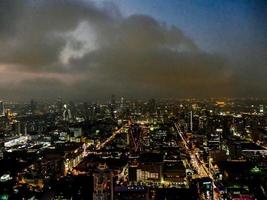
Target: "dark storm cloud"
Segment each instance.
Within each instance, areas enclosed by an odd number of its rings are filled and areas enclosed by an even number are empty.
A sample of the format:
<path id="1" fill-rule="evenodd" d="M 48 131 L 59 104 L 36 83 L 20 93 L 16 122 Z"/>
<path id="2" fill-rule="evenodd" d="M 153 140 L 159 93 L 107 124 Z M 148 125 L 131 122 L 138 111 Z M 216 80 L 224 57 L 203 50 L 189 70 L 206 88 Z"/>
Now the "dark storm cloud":
<path id="1" fill-rule="evenodd" d="M 148 16 L 142 15 L 134 15 L 126 18 L 122 16 L 113 4 L 104 4 L 101 8 L 92 3 L 83 3 L 79 1 L 7 1 L 1 1 L 0 8 L 0 57 L 1 85 L 0 90 L 12 97 L 22 98 L 35 97 L 53 98 L 60 96 L 75 99 L 84 99 L 108 96 L 112 93 L 134 97 L 152 96 L 169 97 L 176 97 L 234 96 L 243 95 L 243 86 L 246 75 L 238 73 L 228 66 L 228 61 L 218 55 L 211 55 L 204 52 L 188 37 L 177 27 L 170 27 Z M 17 77 L 8 92 L 3 84 L 11 84 L 7 76 Z M 257 84 L 251 84 L 250 89 L 256 93 L 266 89 L 262 88 L 255 90 Z"/>
<path id="2" fill-rule="evenodd" d="M 82 20 L 86 20 L 90 21 L 92 26 L 105 26 L 107 22 L 111 21 L 109 15 L 96 8 L 93 4 L 77 3 L 74 1 L 23 1 L 17 0 L 11 1 L 6 0 L 1 1 L 0 12 L 0 26 L 1 24 L 0 34 L 2 37 L 0 40 L 0 44 L 5 51 L 0 52 L 0 60 L 4 62 L 16 64 L 31 68 L 33 70 L 44 69 L 51 64 L 57 62 L 59 54 L 66 42 L 62 37 L 57 36 L 57 34 L 73 30 Z"/>

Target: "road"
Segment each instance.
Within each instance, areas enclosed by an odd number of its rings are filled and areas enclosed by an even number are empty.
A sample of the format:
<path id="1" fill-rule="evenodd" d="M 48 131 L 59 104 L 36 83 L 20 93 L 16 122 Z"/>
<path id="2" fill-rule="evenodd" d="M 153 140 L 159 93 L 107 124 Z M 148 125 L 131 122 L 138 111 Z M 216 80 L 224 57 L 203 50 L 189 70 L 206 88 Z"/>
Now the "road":
<path id="1" fill-rule="evenodd" d="M 180 137 L 183 143 L 186 150 L 189 154 L 191 159 L 190 160 L 191 165 L 192 163 L 193 168 L 197 169 L 197 174 L 199 178 L 208 177 L 213 181 L 213 188 L 214 198 L 215 200 L 219 200 L 219 195 L 215 189 L 216 189 L 216 186 L 214 185 L 214 181 L 213 177 L 211 173 L 207 168 L 205 165 L 204 161 L 199 158 L 198 154 L 194 149 L 190 149 L 188 143 L 184 137 L 183 132 L 182 132 L 178 123 L 174 123 L 176 130 Z"/>
<path id="2" fill-rule="evenodd" d="M 126 132 L 126 130 L 129 128 L 127 127 L 129 126 L 125 125 L 123 126 L 119 129 L 113 132 L 111 136 L 106 139 L 105 141 L 100 144 L 96 145 L 96 150 L 99 150 L 103 148 L 104 147 L 114 139 L 115 139 L 115 138 L 118 134 Z"/>

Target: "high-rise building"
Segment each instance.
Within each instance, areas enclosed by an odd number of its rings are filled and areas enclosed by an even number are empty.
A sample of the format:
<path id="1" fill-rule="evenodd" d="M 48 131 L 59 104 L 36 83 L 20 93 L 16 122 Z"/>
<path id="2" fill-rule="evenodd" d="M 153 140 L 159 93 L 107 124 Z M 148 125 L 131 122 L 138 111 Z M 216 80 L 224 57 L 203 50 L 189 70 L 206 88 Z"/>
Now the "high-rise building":
<path id="1" fill-rule="evenodd" d="M 215 129 L 217 130 L 211 132 L 208 136 L 208 146 L 210 150 L 221 150 L 221 139 L 223 131 L 223 129 L 219 128 Z"/>
<path id="2" fill-rule="evenodd" d="M 22 135 L 27 135 L 27 124 L 28 123 L 25 122 L 21 123 L 21 128 L 20 126 L 21 132 Z"/>
<path id="3" fill-rule="evenodd" d="M 64 104 L 63 119 L 64 121 L 68 121 L 72 119 L 72 115 L 70 110 L 66 104 Z"/>
<path id="4" fill-rule="evenodd" d="M 193 113 L 194 112 L 190 111 L 190 132 L 193 132 Z"/>
<path id="5" fill-rule="evenodd" d="M 93 174 L 94 180 L 94 188 L 93 199 L 98 200 L 104 200 L 113 199 L 113 177 L 112 172 L 111 172 L 106 164 L 107 163 L 99 163 L 99 164 L 97 168 L 94 172 Z"/>
<path id="6" fill-rule="evenodd" d="M 114 119 L 115 119 L 115 115 L 116 103 L 116 99 L 115 95 L 112 95 L 111 98 L 109 105 L 109 108 L 111 113 L 111 117 Z"/>
<path id="7" fill-rule="evenodd" d="M 4 102 L 0 101 L 0 116 L 5 116 Z"/>
<path id="8" fill-rule="evenodd" d="M 150 114 L 154 114 L 156 111 L 156 103 L 155 99 L 150 99 L 148 102 L 147 106 L 147 110 Z"/>
<path id="9" fill-rule="evenodd" d="M 120 108 L 123 109 L 124 107 L 124 100 L 125 102 L 124 97 L 121 97 L 120 102 Z"/>
<path id="10" fill-rule="evenodd" d="M 260 113 L 264 113 L 264 105 L 260 105 L 259 107 L 259 111 Z"/>
<path id="11" fill-rule="evenodd" d="M 20 135 L 21 133 L 21 125 L 20 121 L 15 121 L 17 120 L 13 121 L 12 128 L 13 130 L 16 135 Z"/>
<path id="12" fill-rule="evenodd" d="M 201 178 L 198 183 L 198 188 L 200 192 L 204 195 L 205 199 L 209 199 L 212 200 L 214 199 L 213 192 L 213 183 L 211 178 L 207 177 L 203 178 Z"/>
<path id="13" fill-rule="evenodd" d="M 33 100 L 31 100 L 30 103 L 30 109 L 31 113 L 35 114 L 34 113 L 36 112 L 37 106 L 37 102 Z"/>
<path id="14" fill-rule="evenodd" d="M 4 153 L 4 142 L 0 142 L 0 161 L 3 157 Z"/>
<path id="15" fill-rule="evenodd" d="M 56 104 L 56 108 L 58 113 L 62 113 L 63 107 L 63 103 L 61 98 L 58 98 Z"/>
<path id="16" fill-rule="evenodd" d="M 116 96 L 113 94 L 111 97 L 110 103 L 113 109 L 114 107 L 115 109 L 116 101 Z"/>
<path id="17" fill-rule="evenodd" d="M 69 108 L 71 114 L 71 118 L 75 118 L 77 115 L 77 111 L 75 103 L 72 101 L 70 101 L 69 104 L 68 108 Z"/>

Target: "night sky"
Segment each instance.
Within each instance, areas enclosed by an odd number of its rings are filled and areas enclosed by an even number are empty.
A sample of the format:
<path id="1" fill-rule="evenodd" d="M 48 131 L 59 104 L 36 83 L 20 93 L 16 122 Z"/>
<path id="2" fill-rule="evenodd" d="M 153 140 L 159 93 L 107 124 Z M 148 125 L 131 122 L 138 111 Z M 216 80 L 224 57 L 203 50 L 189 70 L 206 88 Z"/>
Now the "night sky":
<path id="1" fill-rule="evenodd" d="M 0 0 L 0 99 L 11 100 L 28 100 L 32 98 L 50 100 L 60 97 L 72 100 L 90 100 L 108 98 L 113 94 L 130 98 L 173 97 L 177 98 L 234 97 L 267 97 L 267 1 L 263 0 L 112 0 L 105 1 L 101 0 L 93 1 L 85 0 Z"/>

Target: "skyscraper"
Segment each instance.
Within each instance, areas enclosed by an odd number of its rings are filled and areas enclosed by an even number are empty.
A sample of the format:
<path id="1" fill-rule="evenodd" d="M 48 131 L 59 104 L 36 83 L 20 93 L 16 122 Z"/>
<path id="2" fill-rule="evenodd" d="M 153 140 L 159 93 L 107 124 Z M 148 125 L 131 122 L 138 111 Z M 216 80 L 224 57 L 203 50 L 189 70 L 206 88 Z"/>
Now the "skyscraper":
<path id="1" fill-rule="evenodd" d="M 116 98 L 114 94 L 112 94 L 110 102 L 111 107 L 114 109 L 116 104 Z"/>
<path id="2" fill-rule="evenodd" d="M 120 102 L 120 108 L 123 109 L 124 107 L 124 97 L 121 97 Z"/>
<path id="3" fill-rule="evenodd" d="M 36 112 L 37 106 L 37 102 L 32 99 L 30 102 L 30 109 L 33 114 Z"/>
<path id="4" fill-rule="evenodd" d="M 193 132 L 193 113 L 194 112 L 190 111 L 190 131 Z"/>
<path id="5" fill-rule="evenodd" d="M 71 111 L 66 104 L 64 104 L 63 119 L 64 121 L 68 121 L 72 119 L 72 116 Z"/>
<path id="6" fill-rule="evenodd" d="M 210 150 L 221 150 L 221 139 L 223 131 L 224 130 L 220 128 L 216 128 L 218 129 L 212 131 L 212 132 L 208 134 L 208 146 Z"/>
<path id="7" fill-rule="evenodd" d="M 259 107 L 260 107 L 259 111 L 261 112 L 259 113 L 264 113 L 264 105 L 260 105 Z"/>
<path id="8" fill-rule="evenodd" d="M 0 102 L 0 117 L 5 115 L 4 106 L 4 104 L 1 100 Z"/>

